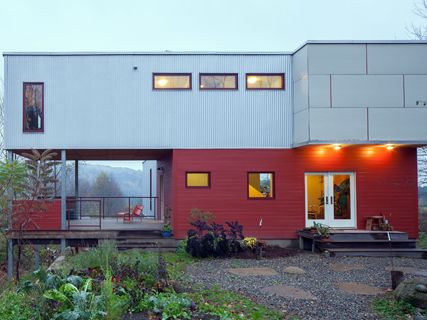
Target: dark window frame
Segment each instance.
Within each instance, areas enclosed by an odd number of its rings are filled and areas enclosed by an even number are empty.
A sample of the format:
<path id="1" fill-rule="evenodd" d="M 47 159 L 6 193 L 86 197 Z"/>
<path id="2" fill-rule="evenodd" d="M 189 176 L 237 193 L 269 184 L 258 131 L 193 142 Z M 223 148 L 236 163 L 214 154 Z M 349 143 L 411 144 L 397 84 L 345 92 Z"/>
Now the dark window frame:
<path id="1" fill-rule="evenodd" d="M 186 171 L 185 174 L 185 188 L 188 189 L 210 189 L 211 187 L 211 172 L 209 171 Z M 188 186 L 188 174 L 207 174 L 208 176 L 208 186 Z"/>
<path id="2" fill-rule="evenodd" d="M 245 76 L 245 80 L 246 90 L 285 90 L 286 86 L 285 85 L 285 73 L 246 73 Z M 282 79 L 282 86 L 279 88 L 249 88 L 248 85 L 248 77 L 250 77 L 251 76 L 280 76 Z"/>
<path id="3" fill-rule="evenodd" d="M 247 199 L 250 200 L 275 200 L 276 196 L 275 176 L 275 171 L 248 171 L 247 174 L 247 181 L 246 185 Z M 250 197 L 249 192 L 249 180 L 250 182 L 249 175 L 251 174 L 272 174 L 272 180 L 273 196 L 271 197 Z"/>
<path id="4" fill-rule="evenodd" d="M 192 73 L 152 73 L 152 90 L 166 91 L 169 90 L 177 90 L 181 91 L 183 90 L 185 91 L 192 90 Z M 155 77 L 158 76 L 189 76 L 189 87 L 187 88 L 156 88 L 155 83 Z"/>
<path id="5" fill-rule="evenodd" d="M 23 129 L 23 133 L 44 133 L 44 86 L 44 82 L 23 82 L 23 103 L 22 112 L 23 110 L 22 119 Z M 42 87 L 41 111 L 42 116 L 41 119 L 41 128 L 39 129 L 27 129 L 26 126 L 26 120 L 25 99 L 25 90 L 27 85 L 41 85 Z"/>
<path id="6" fill-rule="evenodd" d="M 199 90 L 203 91 L 228 90 L 234 91 L 239 90 L 239 84 L 238 73 L 199 73 Z M 201 87 L 202 81 L 202 76 L 234 76 L 236 81 L 235 82 L 236 85 L 235 88 L 203 88 Z"/>

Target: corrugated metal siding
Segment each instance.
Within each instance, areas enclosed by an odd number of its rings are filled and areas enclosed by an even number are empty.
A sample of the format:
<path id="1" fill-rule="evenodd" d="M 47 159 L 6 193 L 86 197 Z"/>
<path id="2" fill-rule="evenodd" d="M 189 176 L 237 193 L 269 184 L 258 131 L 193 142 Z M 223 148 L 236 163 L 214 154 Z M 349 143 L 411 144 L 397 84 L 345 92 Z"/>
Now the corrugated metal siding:
<path id="1" fill-rule="evenodd" d="M 6 118 L 6 145 L 8 149 L 37 148 L 90 148 L 95 149 L 146 148 L 290 148 L 292 143 L 292 102 L 291 57 L 287 55 L 138 55 L 71 56 L 7 56 L 5 69 Z M 45 132 L 41 134 L 22 134 L 22 84 L 25 80 L 45 82 Z M 193 91 L 152 91 L 152 72 L 193 72 Z M 198 91 L 198 72 L 239 72 L 239 91 Z M 246 72 L 285 72 L 286 91 L 245 91 L 245 76 Z M 134 65 L 138 66 L 138 71 L 132 70 Z"/>

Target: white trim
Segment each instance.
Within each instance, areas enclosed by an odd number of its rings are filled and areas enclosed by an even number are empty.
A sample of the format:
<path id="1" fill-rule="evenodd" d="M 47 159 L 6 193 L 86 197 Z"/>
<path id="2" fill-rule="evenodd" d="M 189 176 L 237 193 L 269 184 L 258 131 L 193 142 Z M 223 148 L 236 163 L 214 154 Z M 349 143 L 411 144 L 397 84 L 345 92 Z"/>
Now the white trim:
<path id="1" fill-rule="evenodd" d="M 325 224 L 331 227 L 336 228 L 357 228 L 357 216 L 356 193 L 356 173 L 352 172 L 330 171 L 326 172 L 320 171 L 322 172 L 305 172 L 304 176 L 305 182 L 305 210 L 304 214 L 305 218 L 305 226 L 310 228 L 313 224 L 313 222 Z M 307 177 L 311 175 L 316 175 L 324 177 L 324 194 L 325 198 L 330 198 L 333 193 L 333 175 L 349 175 L 350 179 L 350 208 L 351 218 L 347 220 L 334 219 L 334 212 L 333 207 L 329 204 L 325 205 L 324 210 L 324 219 L 318 219 L 308 220 L 308 206 Z"/>

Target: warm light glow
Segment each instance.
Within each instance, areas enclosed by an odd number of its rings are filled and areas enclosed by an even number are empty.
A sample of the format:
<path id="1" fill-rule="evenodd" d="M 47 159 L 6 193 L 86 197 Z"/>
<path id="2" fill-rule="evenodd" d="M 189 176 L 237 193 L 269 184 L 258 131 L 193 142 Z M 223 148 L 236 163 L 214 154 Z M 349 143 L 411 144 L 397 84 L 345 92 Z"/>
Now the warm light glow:
<path id="1" fill-rule="evenodd" d="M 168 80 L 164 79 L 159 79 L 157 82 L 157 84 L 161 86 L 165 86 L 168 82 Z"/>
<path id="2" fill-rule="evenodd" d="M 334 150 L 339 150 L 343 147 L 339 144 L 334 144 L 333 146 Z"/>
<path id="3" fill-rule="evenodd" d="M 247 83 L 253 84 L 257 82 L 258 80 L 258 78 L 254 76 L 249 76 L 247 81 L 249 82 Z"/>
<path id="4" fill-rule="evenodd" d="M 392 144 L 387 144 L 386 147 L 386 149 L 390 151 L 394 149 L 394 145 Z"/>

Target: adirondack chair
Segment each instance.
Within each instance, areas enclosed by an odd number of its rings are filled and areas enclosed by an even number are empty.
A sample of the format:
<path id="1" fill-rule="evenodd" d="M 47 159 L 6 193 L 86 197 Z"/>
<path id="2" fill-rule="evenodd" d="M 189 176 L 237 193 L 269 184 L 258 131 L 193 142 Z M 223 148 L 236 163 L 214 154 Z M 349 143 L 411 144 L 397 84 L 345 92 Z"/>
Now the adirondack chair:
<path id="1" fill-rule="evenodd" d="M 132 223 L 134 218 L 140 218 L 140 219 L 142 223 L 143 213 L 144 205 L 137 205 L 133 208 L 132 212 L 118 212 L 117 215 L 117 223 L 120 217 L 121 218 L 122 218 L 124 223 L 126 222 L 130 223 L 131 221 Z"/>

